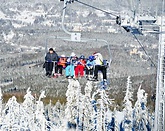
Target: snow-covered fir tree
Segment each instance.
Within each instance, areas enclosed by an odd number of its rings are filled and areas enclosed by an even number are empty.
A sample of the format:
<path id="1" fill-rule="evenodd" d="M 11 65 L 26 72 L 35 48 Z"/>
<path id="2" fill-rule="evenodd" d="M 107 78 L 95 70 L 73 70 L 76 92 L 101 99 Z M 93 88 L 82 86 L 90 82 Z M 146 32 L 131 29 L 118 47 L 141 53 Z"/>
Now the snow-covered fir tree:
<path id="1" fill-rule="evenodd" d="M 127 85 L 126 94 L 124 98 L 124 111 L 119 113 L 124 115 L 119 125 L 118 123 L 120 122 L 116 122 L 119 116 L 117 118 L 117 111 L 115 109 L 113 113 L 110 109 L 110 106 L 112 106 L 112 101 L 107 94 L 106 87 L 101 85 L 95 84 L 91 81 L 87 82 L 84 88 L 84 95 L 81 91 L 81 87 L 79 81 L 70 79 L 69 82 L 68 89 L 66 93 L 67 98 L 67 102 L 65 106 L 60 103 L 59 101 L 54 105 L 51 104 L 51 99 L 49 104 L 45 106 L 42 101 L 42 98 L 46 97 L 44 90 L 36 101 L 30 90 L 30 88 L 27 90 L 23 103 L 18 103 L 16 97 L 14 96 L 8 100 L 7 104 L 2 104 L 2 94 L 0 91 L 1 108 L 2 112 L 1 113 L 0 130 L 28 130 L 39 131 L 37 130 L 46 131 L 81 131 L 79 130 L 88 131 L 90 130 L 101 131 L 151 131 L 153 127 L 151 123 L 153 116 L 148 113 L 147 104 L 147 94 L 140 86 L 137 93 L 137 100 L 133 108 L 132 101 L 131 81 L 129 76 L 127 80 Z"/>
<path id="2" fill-rule="evenodd" d="M 132 104 L 131 99 L 132 101 L 132 96 L 133 92 L 131 90 L 131 83 L 132 83 L 130 79 L 130 75 L 127 79 L 126 96 L 125 94 L 124 101 L 124 107 L 123 111 L 124 115 L 124 119 L 121 124 L 120 126 L 120 130 L 129 131 L 133 130 L 132 129 L 132 121 L 133 123 L 132 118 L 133 111 Z"/>
<path id="3" fill-rule="evenodd" d="M 38 129 L 42 131 L 45 131 L 46 129 L 47 122 L 44 114 L 44 105 L 42 101 L 41 100 L 41 99 L 47 97 L 45 95 L 45 91 L 42 91 L 42 92 L 39 97 L 39 100 L 37 102 L 35 114 L 35 118 L 36 124 Z"/>
<path id="4" fill-rule="evenodd" d="M 66 93 L 67 101 L 66 105 L 65 114 L 67 121 L 68 128 L 78 128 L 77 126 L 77 122 L 79 114 L 79 101 L 81 93 L 80 90 L 81 90 L 80 83 L 79 84 L 78 80 L 73 80 L 72 79 L 68 80 L 69 82 L 68 89 Z"/>
<path id="5" fill-rule="evenodd" d="M 16 100 L 16 97 L 14 96 L 8 100 L 7 104 L 6 104 L 2 114 L 2 123 L 6 123 L 1 126 L 1 130 L 22 130 L 22 129 L 26 130 L 29 128 L 27 127 L 28 125 L 26 117 L 27 115 L 24 109 Z"/>
<path id="6" fill-rule="evenodd" d="M 92 95 L 93 112 L 93 121 L 94 127 L 93 125 L 94 130 L 101 130 L 106 131 L 111 129 L 109 128 L 113 128 L 114 130 L 114 127 L 111 127 L 111 118 L 108 118 L 107 116 L 107 112 L 109 107 L 112 103 L 112 102 L 109 98 L 107 94 L 106 86 L 102 84 L 102 81 L 101 84 L 97 87 L 96 87 L 97 89 Z"/>
<path id="7" fill-rule="evenodd" d="M 27 114 L 26 119 L 27 121 L 26 122 L 28 123 L 28 127 L 31 129 L 33 129 L 34 124 L 35 120 L 34 117 L 35 119 L 34 111 L 35 113 L 35 109 L 36 107 L 35 106 L 33 94 L 32 96 L 31 92 L 29 87 L 26 92 L 26 95 L 24 96 L 24 100 L 22 104 L 22 106 Z"/>
<path id="8" fill-rule="evenodd" d="M 81 124 L 80 122 L 81 131 L 82 130 L 92 130 L 92 122 L 91 124 L 92 116 L 91 118 L 92 114 L 92 112 L 93 108 L 92 110 L 91 97 L 91 93 L 93 88 L 92 83 L 93 82 L 89 81 L 86 83 L 85 90 L 85 95 L 83 95 L 81 99 L 82 101 L 81 105 L 82 105 L 80 109 L 81 110 L 80 113 L 81 114 L 80 119 Z"/>
<path id="9" fill-rule="evenodd" d="M 146 106 L 147 102 L 147 98 L 148 94 L 144 92 L 146 91 L 145 90 L 140 88 L 142 87 L 140 86 L 137 93 L 137 100 L 134 107 L 133 115 L 133 119 L 134 123 L 133 128 L 138 131 L 142 131 L 142 130 L 146 131 L 150 131 L 151 129 L 149 118 L 149 115 L 148 110 Z"/>

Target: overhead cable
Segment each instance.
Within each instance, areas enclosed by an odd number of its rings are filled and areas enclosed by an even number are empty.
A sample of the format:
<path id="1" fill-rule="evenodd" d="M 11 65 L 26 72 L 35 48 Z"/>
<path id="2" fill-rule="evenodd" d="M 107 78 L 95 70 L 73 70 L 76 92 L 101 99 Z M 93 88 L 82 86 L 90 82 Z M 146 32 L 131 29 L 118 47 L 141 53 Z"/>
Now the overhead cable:
<path id="1" fill-rule="evenodd" d="M 88 4 L 78 0 L 73 0 L 75 1 L 86 6 L 90 7 L 105 13 L 108 14 L 112 15 L 116 17 L 117 17 L 117 15 L 110 12 L 106 11 L 94 6 Z"/>
<path id="2" fill-rule="evenodd" d="M 151 58 L 148 54 L 143 45 L 139 40 L 134 33 L 131 33 L 137 41 L 139 45 L 140 45 L 144 52 L 148 57 L 154 67 L 156 68 L 156 66 L 152 59 Z"/>

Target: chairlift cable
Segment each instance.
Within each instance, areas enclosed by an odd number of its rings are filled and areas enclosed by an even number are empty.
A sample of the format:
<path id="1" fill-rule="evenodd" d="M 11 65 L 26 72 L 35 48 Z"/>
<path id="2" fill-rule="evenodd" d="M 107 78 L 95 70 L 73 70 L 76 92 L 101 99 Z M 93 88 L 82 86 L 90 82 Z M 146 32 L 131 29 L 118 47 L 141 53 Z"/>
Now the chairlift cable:
<path id="1" fill-rule="evenodd" d="M 144 52 L 148 57 L 151 62 L 156 69 L 156 66 L 152 59 L 151 58 L 148 54 L 143 45 L 138 39 L 135 34 L 132 33 L 132 34 L 137 41 L 139 45 L 140 45 Z M 101 11 L 105 13 L 110 14 L 114 16 L 118 16 L 114 14 L 106 11 L 94 6 L 88 4 L 80 1 L 79 0 L 75 0 L 75 1 L 84 5 L 95 9 Z"/>
<path id="2" fill-rule="evenodd" d="M 155 64 L 151 58 L 148 54 L 143 45 L 136 36 L 135 34 L 131 33 L 137 41 L 139 45 L 140 45 L 144 52 L 147 56 L 155 68 L 157 68 Z"/>
<path id="3" fill-rule="evenodd" d="M 84 5 L 95 9 L 103 12 L 107 14 L 108 14 L 112 15 L 116 17 L 118 16 L 114 14 L 107 11 L 103 10 L 99 8 L 88 4 L 78 0 L 74 0 L 77 2 Z"/>

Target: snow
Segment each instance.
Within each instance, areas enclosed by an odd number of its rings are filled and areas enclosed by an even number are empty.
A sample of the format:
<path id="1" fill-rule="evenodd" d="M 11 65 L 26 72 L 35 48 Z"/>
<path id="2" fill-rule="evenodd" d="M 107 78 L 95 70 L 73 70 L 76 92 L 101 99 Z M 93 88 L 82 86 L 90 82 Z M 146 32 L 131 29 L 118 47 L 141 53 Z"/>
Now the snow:
<path id="1" fill-rule="evenodd" d="M 26 25 L 22 23 L 20 24 L 18 24 L 14 22 L 12 22 L 12 24 L 14 27 L 15 28 L 20 28 L 26 26 Z"/>
<path id="2" fill-rule="evenodd" d="M 12 41 L 16 34 L 11 30 L 8 34 L 3 33 L 5 32 L 2 33 L 3 39 L 4 39 L 6 44 L 11 44 L 9 45 L 17 47 L 18 49 L 22 49 L 20 48 L 26 49 L 26 51 L 30 51 L 34 52 L 34 50 L 41 49 L 46 49 L 44 47 L 40 46 L 33 46 L 19 45 L 19 47 L 17 43 L 13 43 Z M 25 35 L 21 34 L 18 34 L 19 37 L 23 37 Z"/>
<path id="3" fill-rule="evenodd" d="M 124 119 L 124 112 L 116 111 L 115 114 L 116 119 L 117 123 L 121 123 Z"/>
<path id="4" fill-rule="evenodd" d="M 13 19 L 14 20 L 20 21 L 24 23 L 33 24 L 35 20 L 35 16 L 36 16 L 35 12 L 32 12 L 24 10 L 25 11 L 20 12 L 20 15 L 15 15 Z"/>
<path id="5" fill-rule="evenodd" d="M 0 9 L 0 19 L 5 19 L 6 17 L 6 16 Z"/>
<path id="6" fill-rule="evenodd" d="M 41 23 L 41 24 L 45 26 L 50 26 L 48 27 L 54 26 L 54 24 L 52 20 L 48 20 Z"/>
<path id="7" fill-rule="evenodd" d="M 88 11 L 84 11 L 82 15 L 83 17 L 87 17 L 88 16 L 90 12 Z"/>
<path id="8" fill-rule="evenodd" d="M 7 86 L 7 85 L 10 85 L 13 84 L 13 81 L 7 82 L 6 83 L 2 83 L 0 84 L 0 87 Z M 2 96 L 0 96 L 1 98 Z M 1 95 L 1 94 L 0 94 Z"/>
<path id="9" fill-rule="evenodd" d="M 105 17 L 105 13 L 101 11 L 96 10 L 95 12 L 98 17 Z"/>
<path id="10" fill-rule="evenodd" d="M 40 9 L 34 11 L 26 10 L 21 11 L 13 8 L 9 8 L 9 10 L 15 12 L 13 16 L 11 17 L 7 16 L 1 11 L 0 10 L 0 15 L 2 19 L 7 20 L 11 20 L 12 22 L 12 25 L 16 28 L 20 28 L 26 26 L 28 24 L 32 25 L 36 19 L 37 16 L 39 16 L 39 17 L 47 15 L 47 13 Z M 15 21 L 20 22 L 22 22 L 18 24 L 12 21 Z"/>
<path id="11" fill-rule="evenodd" d="M 2 35 L 6 43 L 8 43 L 12 40 L 15 35 L 15 34 L 12 30 L 7 34 L 6 35 L 3 31 Z"/>

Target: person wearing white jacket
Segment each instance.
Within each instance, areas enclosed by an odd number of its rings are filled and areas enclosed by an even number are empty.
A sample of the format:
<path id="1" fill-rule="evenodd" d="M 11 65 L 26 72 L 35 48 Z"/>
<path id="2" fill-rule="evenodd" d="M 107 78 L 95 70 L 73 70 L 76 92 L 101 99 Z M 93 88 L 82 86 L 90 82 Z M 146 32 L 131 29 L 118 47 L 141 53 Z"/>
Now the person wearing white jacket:
<path id="1" fill-rule="evenodd" d="M 94 80 L 96 80 L 97 82 L 98 78 L 98 71 L 101 71 L 103 75 L 103 81 L 106 81 L 107 78 L 106 73 L 106 67 L 104 65 L 103 60 L 103 56 L 101 55 L 102 54 L 97 52 L 93 54 L 95 58 L 94 63 L 95 63 L 94 72 Z"/>

